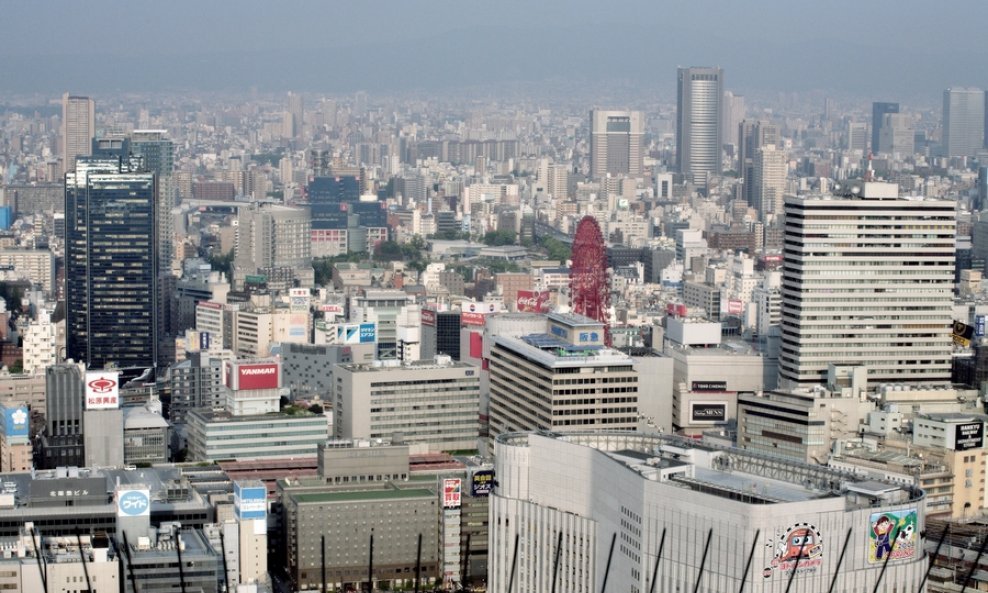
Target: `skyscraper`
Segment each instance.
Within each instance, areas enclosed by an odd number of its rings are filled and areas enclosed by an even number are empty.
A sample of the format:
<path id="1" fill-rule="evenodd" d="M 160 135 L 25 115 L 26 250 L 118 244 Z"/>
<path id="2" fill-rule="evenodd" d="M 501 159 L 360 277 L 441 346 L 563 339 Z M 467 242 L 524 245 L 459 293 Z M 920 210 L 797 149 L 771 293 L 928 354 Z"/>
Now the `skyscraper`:
<path id="1" fill-rule="evenodd" d="M 912 155 L 915 151 L 915 133 L 911 117 L 906 114 L 890 113 L 883 116 L 879 132 L 879 149 L 874 151 L 889 154 L 897 154 L 903 156 Z"/>
<path id="2" fill-rule="evenodd" d="M 636 176 L 641 175 L 643 166 L 642 144 L 644 129 L 644 115 L 638 111 L 614 111 L 592 110 L 590 114 L 591 134 L 590 138 L 591 176 L 596 179 L 610 174 L 615 176 L 619 175 Z"/>
<path id="3" fill-rule="evenodd" d="M 897 184 L 867 182 L 852 184 L 840 195 L 785 198 L 785 232 L 782 295 L 780 385 L 786 387 L 825 382 L 829 363 L 866 366 L 870 382 L 948 383 L 951 377 L 953 280 L 955 260 L 955 202 L 898 197 Z"/>
<path id="4" fill-rule="evenodd" d="M 781 139 L 778 125 L 766 121 L 744 120 L 738 125 L 738 145 L 739 173 L 743 179 L 743 196 L 748 205 L 753 205 L 754 181 L 754 172 L 753 168 L 755 155 L 762 146 L 772 145 L 781 148 Z"/>
<path id="5" fill-rule="evenodd" d="M 61 126 L 63 171 L 68 172 L 74 170 L 76 157 L 81 156 L 87 156 L 91 154 L 92 142 L 95 135 L 95 104 L 91 98 L 82 96 L 75 96 L 65 93 L 62 99 L 62 121 Z"/>
<path id="6" fill-rule="evenodd" d="M 757 150 L 754 157 L 752 186 L 753 190 L 751 206 L 758 210 L 760 219 L 764 222 L 772 215 L 777 219 L 782 215 L 783 202 L 787 173 L 787 160 L 785 152 L 777 149 L 775 145 L 769 144 Z"/>
<path id="7" fill-rule="evenodd" d="M 722 108 L 724 80 L 723 69 L 715 67 L 678 68 L 677 135 L 677 159 L 679 171 L 694 183 L 704 183 L 709 175 L 718 175 L 722 172 L 721 151 L 723 132 L 722 127 Z"/>
<path id="8" fill-rule="evenodd" d="M 873 107 L 871 145 L 871 151 L 876 154 L 882 152 L 889 152 L 888 148 L 882 147 L 881 132 L 884 122 L 885 115 L 890 114 L 898 114 L 900 108 L 898 103 L 892 102 L 873 102 Z"/>
<path id="9" fill-rule="evenodd" d="M 139 157 L 120 157 L 101 156 L 79 159 L 74 170 L 65 175 L 66 260 L 66 357 L 85 362 L 91 368 L 101 368 L 112 362 L 122 369 L 145 369 L 153 366 L 157 353 L 158 280 L 155 196 L 157 192 L 155 174 L 143 170 Z"/>
<path id="10" fill-rule="evenodd" d="M 177 202 L 177 188 L 173 181 L 174 161 L 174 144 L 167 136 L 167 130 L 135 130 L 131 135 L 130 147 L 133 154 L 142 158 L 144 168 L 156 175 L 158 186 L 156 202 L 158 229 L 158 250 L 159 270 L 164 273 L 172 270 L 174 250 L 174 226 L 171 212 Z"/>
<path id="11" fill-rule="evenodd" d="M 288 92 L 287 111 L 291 118 L 291 138 L 300 138 L 304 122 L 304 105 L 302 96 L 292 92 Z"/>
<path id="12" fill-rule="evenodd" d="M 943 147 L 945 156 L 973 156 L 984 147 L 985 135 L 985 93 L 979 88 L 949 88 L 944 91 L 943 100 Z"/>

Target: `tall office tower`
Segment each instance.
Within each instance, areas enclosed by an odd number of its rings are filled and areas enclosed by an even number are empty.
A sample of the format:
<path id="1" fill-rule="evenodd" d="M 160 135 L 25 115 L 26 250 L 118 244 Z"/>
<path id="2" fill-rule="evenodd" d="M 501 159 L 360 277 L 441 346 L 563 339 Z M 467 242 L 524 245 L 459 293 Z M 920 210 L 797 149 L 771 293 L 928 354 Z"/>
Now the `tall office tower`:
<path id="1" fill-rule="evenodd" d="M 294 286 L 311 286 L 314 281 L 314 273 L 311 262 L 311 226 L 309 210 L 304 208 L 294 208 L 277 205 L 255 203 L 239 210 L 233 265 L 233 286 L 242 287 L 247 275 L 264 275 L 272 289 L 287 288 Z"/>
<path id="2" fill-rule="evenodd" d="M 644 117 L 640 111 L 608 111 L 595 109 L 590 112 L 591 134 L 590 138 L 591 174 L 592 178 L 601 178 L 609 175 L 617 175 L 637 176 L 641 175 L 643 166 L 643 151 Z"/>
<path id="3" fill-rule="evenodd" d="M 782 141 L 778 125 L 766 121 L 752 120 L 743 120 L 738 127 L 738 145 L 739 173 L 743 179 L 743 198 L 749 205 L 753 205 L 754 179 L 754 158 L 758 150 L 764 146 L 771 145 L 782 148 Z"/>
<path id="4" fill-rule="evenodd" d="M 871 149 L 872 153 L 891 152 L 887 148 L 883 147 L 880 135 L 885 122 L 885 116 L 888 114 L 898 114 L 900 109 L 899 104 L 894 102 L 873 102 Z"/>
<path id="5" fill-rule="evenodd" d="M 158 303 L 157 210 L 155 204 L 157 189 L 155 174 L 143 170 L 140 157 L 117 157 L 104 156 L 79 159 L 74 170 L 65 175 L 66 241 L 65 245 L 66 287 L 66 357 L 85 362 L 91 368 L 101 368 L 113 362 L 118 368 L 138 370 L 152 367 L 157 359 Z"/>
<path id="6" fill-rule="evenodd" d="M 301 137 L 304 123 L 304 105 L 302 96 L 292 92 L 288 92 L 287 112 L 291 117 L 291 138 L 297 138 Z"/>
<path id="7" fill-rule="evenodd" d="M 915 133 L 911 117 L 907 114 L 891 113 L 883 117 L 879 135 L 879 144 L 880 150 L 874 152 L 881 152 L 894 155 L 909 156 L 915 152 Z"/>
<path id="8" fill-rule="evenodd" d="M 825 384 L 829 363 L 867 366 L 869 382 L 905 382 L 948 385 L 951 378 L 953 280 L 955 260 L 955 202 L 898 197 L 898 186 L 890 183 L 856 182 L 840 195 L 788 197 L 785 201 L 785 230 L 782 290 L 782 342 L 779 362 L 781 387 L 789 388 L 803 384 Z"/>
<path id="9" fill-rule="evenodd" d="M 867 143 L 868 139 L 867 132 L 867 124 L 863 122 L 848 121 L 846 127 L 846 149 L 850 151 L 859 151 L 863 153 L 867 152 Z"/>
<path id="10" fill-rule="evenodd" d="M 978 168 L 978 177 L 976 183 L 977 192 L 974 203 L 972 206 L 972 211 L 979 212 L 988 209 L 988 166 L 982 166 Z"/>
<path id="11" fill-rule="evenodd" d="M 42 468 L 52 468 L 60 466 L 84 466 L 83 435 L 83 419 L 85 396 L 85 372 L 82 364 L 69 362 L 49 366 L 45 372 L 46 423 L 41 443 L 40 464 Z"/>
<path id="12" fill-rule="evenodd" d="M 156 175 L 158 186 L 156 206 L 158 229 L 158 253 L 159 269 L 163 274 L 172 271 L 175 239 L 172 211 L 177 206 L 177 187 L 174 181 L 174 144 L 167 136 L 167 130 L 135 130 L 130 136 L 130 147 L 133 154 L 142 157 L 144 168 Z"/>
<path id="13" fill-rule="evenodd" d="M 783 197 L 785 189 L 787 173 L 787 157 L 785 152 L 777 149 L 774 145 L 770 144 L 760 148 L 754 155 L 752 189 L 752 207 L 758 210 L 760 220 L 766 222 L 772 214 L 777 219 L 781 216 L 783 208 Z"/>
<path id="14" fill-rule="evenodd" d="M 943 100 L 943 147 L 945 156 L 973 156 L 985 146 L 985 93 L 979 88 L 949 88 L 944 91 Z"/>
<path id="15" fill-rule="evenodd" d="M 62 117 L 61 132 L 63 147 L 62 158 L 64 172 L 74 171 L 76 156 L 90 156 L 92 148 L 92 142 L 95 135 L 95 104 L 92 98 L 80 96 L 75 96 L 65 93 L 62 99 Z"/>
<path id="16" fill-rule="evenodd" d="M 724 77 L 722 68 L 691 67 L 678 69 L 677 134 L 677 159 L 679 171 L 694 183 L 705 183 L 708 175 L 719 175 L 722 170 L 721 152 L 723 132 L 722 125 L 722 109 Z"/>
<path id="17" fill-rule="evenodd" d="M 735 143 L 739 139 L 732 137 L 734 130 L 738 130 L 740 124 L 744 121 L 746 109 L 744 96 L 735 94 L 730 91 L 725 91 L 724 95 L 722 121 L 723 144 Z M 737 156 L 736 147 L 734 156 Z"/>

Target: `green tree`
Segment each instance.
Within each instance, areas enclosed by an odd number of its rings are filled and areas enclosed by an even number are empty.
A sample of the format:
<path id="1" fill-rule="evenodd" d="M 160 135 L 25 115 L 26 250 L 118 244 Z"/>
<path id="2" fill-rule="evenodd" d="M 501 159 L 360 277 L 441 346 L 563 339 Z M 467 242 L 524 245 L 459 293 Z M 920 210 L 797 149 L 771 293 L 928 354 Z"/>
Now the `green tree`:
<path id="1" fill-rule="evenodd" d="M 497 246 L 514 245 L 516 241 L 515 233 L 510 231 L 501 230 L 487 232 L 482 239 L 485 244 L 489 246 Z"/>
<path id="2" fill-rule="evenodd" d="M 213 270 L 221 272 L 225 274 L 228 280 L 231 278 L 232 268 L 232 264 L 234 257 L 234 250 L 231 250 L 225 254 L 210 254 L 208 258 L 208 262 Z"/>

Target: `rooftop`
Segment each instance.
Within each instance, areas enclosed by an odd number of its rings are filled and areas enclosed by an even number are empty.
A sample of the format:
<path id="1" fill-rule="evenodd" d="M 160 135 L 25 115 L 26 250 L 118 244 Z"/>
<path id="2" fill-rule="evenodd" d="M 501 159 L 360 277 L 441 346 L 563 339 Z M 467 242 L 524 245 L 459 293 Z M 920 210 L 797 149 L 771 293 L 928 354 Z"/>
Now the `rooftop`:
<path id="1" fill-rule="evenodd" d="M 377 500 L 419 498 L 423 497 L 434 498 L 436 495 L 434 491 L 423 488 L 409 489 L 364 490 L 356 491 L 325 492 L 313 493 L 299 493 L 291 495 L 297 502 L 301 504 L 331 502 L 329 503 L 360 501 Z"/>

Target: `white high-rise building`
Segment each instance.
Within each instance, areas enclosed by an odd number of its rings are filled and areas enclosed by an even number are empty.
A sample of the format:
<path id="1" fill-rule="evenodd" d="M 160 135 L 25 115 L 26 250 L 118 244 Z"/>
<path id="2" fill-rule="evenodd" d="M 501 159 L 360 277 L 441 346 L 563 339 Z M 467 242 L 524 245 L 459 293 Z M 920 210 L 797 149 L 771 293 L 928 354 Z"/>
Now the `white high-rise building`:
<path id="1" fill-rule="evenodd" d="M 641 176 L 643 167 L 643 150 L 644 116 L 641 111 L 616 111 L 594 110 L 590 113 L 591 127 L 591 177 L 600 178 L 611 175 Z"/>
<path id="2" fill-rule="evenodd" d="M 943 147 L 945 156 L 973 156 L 984 147 L 985 137 L 985 91 L 975 88 L 949 88 L 944 91 L 943 100 Z"/>
<path id="3" fill-rule="evenodd" d="M 754 156 L 752 192 L 752 205 L 759 213 L 760 219 L 764 222 L 768 220 L 772 214 L 777 220 L 782 212 L 787 173 L 787 157 L 785 152 L 776 149 L 775 145 L 767 145 L 757 150 Z"/>
<path id="4" fill-rule="evenodd" d="M 63 171 L 67 172 L 74 171 L 76 156 L 88 156 L 92 154 L 92 142 L 95 135 L 95 104 L 92 98 L 80 96 L 75 96 L 65 93 L 62 100 L 62 121 L 61 125 L 62 145 Z"/>
<path id="5" fill-rule="evenodd" d="M 723 97 L 724 74 L 722 68 L 693 67 L 678 69 L 677 136 L 677 160 L 680 172 L 694 183 L 705 183 L 708 175 L 719 175 L 722 170 L 721 152 L 723 135 Z"/>
<path id="6" fill-rule="evenodd" d="M 40 310 L 35 321 L 31 322 L 24 330 L 23 337 L 23 373 L 28 374 L 44 373 L 47 366 L 55 364 L 57 355 L 56 324 L 52 323 L 50 311 Z"/>
<path id="7" fill-rule="evenodd" d="M 955 202 L 898 196 L 897 184 L 859 181 L 842 188 L 842 195 L 791 197 L 785 199 L 785 231 L 782 296 L 780 387 L 825 383 L 829 363 L 867 366 L 869 382 L 908 382 L 926 384 L 948 384 L 951 377 L 953 279 L 955 263 Z"/>

